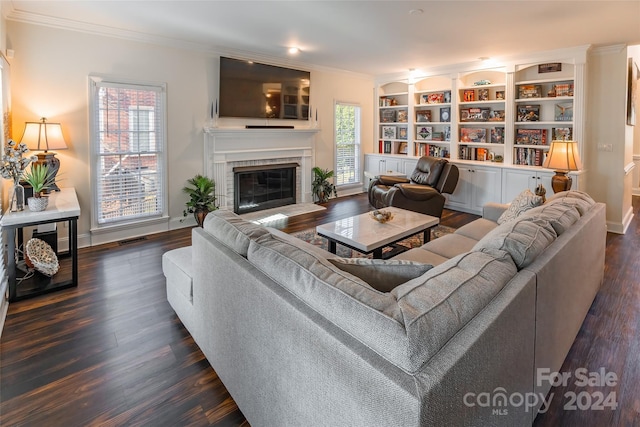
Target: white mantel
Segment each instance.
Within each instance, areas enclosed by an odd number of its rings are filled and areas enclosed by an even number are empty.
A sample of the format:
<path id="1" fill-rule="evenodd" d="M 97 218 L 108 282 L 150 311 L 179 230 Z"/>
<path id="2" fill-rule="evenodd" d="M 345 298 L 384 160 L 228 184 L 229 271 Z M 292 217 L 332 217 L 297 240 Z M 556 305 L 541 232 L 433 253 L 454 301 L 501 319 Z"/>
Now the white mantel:
<path id="1" fill-rule="evenodd" d="M 280 128 L 247 129 L 243 128 L 204 128 L 204 171 L 206 175 L 213 178 L 216 183 L 216 195 L 221 208 L 233 210 L 233 167 L 264 164 L 274 164 L 291 162 L 296 161 L 300 166 L 297 171 L 299 188 L 296 195 L 296 203 L 303 203 L 312 202 L 311 190 L 312 170 L 315 160 L 315 136 L 319 129 L 313 128 L 284 129 Z"/>

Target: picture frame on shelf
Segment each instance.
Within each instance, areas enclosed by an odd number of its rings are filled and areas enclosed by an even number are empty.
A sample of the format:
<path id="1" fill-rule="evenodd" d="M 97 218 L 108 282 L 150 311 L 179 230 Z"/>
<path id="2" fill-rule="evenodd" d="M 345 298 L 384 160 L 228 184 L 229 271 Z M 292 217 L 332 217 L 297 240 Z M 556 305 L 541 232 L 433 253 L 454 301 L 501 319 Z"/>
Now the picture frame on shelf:
<path id="1" fill-rule="evenodd" d="M 400 142 L 398 145 L 397 155 L 398 154 L 408 154 L 408 146 L 407 142 Z"/>
<path id="2" fill-rule="evenodd" d="M 478 89 L 478 101 L 489 101 L 489 90 L 485 88 L 483 89 Z"/>
<path id="3" fill-rule="evenodd" d="M 398 110 L 396 114 L 396 122 L 402 123 L 406 123 L 408 120 L 408 114 L 407 110 Z"/>
<path id="4" fill-rule="evenodd" d="M 475 101 L 475 90 L 471 89 L 467 89 L 463 91 L 463 101 L 466 102 L 471 102 Z"/>
<path id="5" fill-rule="evenodd" d="M 444 132 L 440 131 L 433 131 L 432 134 L 432 141 L 444 141 Z"/>
<path id="6" fill-rule="evenodd" d="M 416 112 L 416 122 L 421 123 L 431 122 L 432 118 L 432 114 L 431 110 L 420 110 Z"/>
<path id="7" fill-rule="evenodd" d="M 490 143 L 495 144 L 503 144 L 504 142 L 504 134 L 505 128 L 503 127 L 496 127 L 491 129 L 490 130 Z"/>
<path id="8" fill-rule="evenodd" d="M 560 127 L 556 128 L 552 128 L 552 138 L 553 140 L 562 141 L 571 141 L 573 136 L 573 128 L 571 127 Z"/>
<path id="9" fill-rule="evenodd" d="M 516 136 L 515 145 L 548 145 L 547 129 L 528 129 L 520 128 L 516 130 Z"/>
<path id="10" fill-rule="evenodd" d="M 451 108 L 449 107 L 441 107 L 439 113 L 440 122 L 442 122 L 446 123 L 451 121 Z"/>
<path id="11" fill-rule="evenodd" d="M 416 131 L 416 139 L 419 140 L 432 140 L 433 131 L 433 127 L 429 126 L 417 126 Z"/>
<path id="12" fill-rule="evenodd" d="M 494 93 L 496 93 L 496 100 L 504 100 L 505 98 L 505 91 L 503 90 L 498 90 Z"/>
<path id="13" fill-rule="evenodd" d="M 460 140 L 463 144 L 465 142 L 482 143 L 486 143 L 486 129 L 482 128 L 460 128 Z"/>
<path id="14" fill-rule="evenodd" d="M 444 91 L 443 96 L 444 94 L 444 103 L 451 103 L 451 91 Z"/>
<path id="15" fill-rule="evenodd" d="M 443 92 L 439 92 L 437 93 L 433 93 L 427 94 L 427 104 L 439 104 L 444 103 L 444 94 Z"/>
<path id="16" fill-rule="evenodd" d="M 555 97 L 561 97 L 566 96 L 570 97 L 573 96 L 573 87 L 574 89 L 573 83 L 557 83 L 559 84 L 554 84 L 552 90 L 554 98 Z"/>
<path id="17" fill-rule="evenodd" d="M 489 121 L 505 121 L 505 110 L 491 110 L 489 114 Z"/>
<path id="18" fill-rule="evenodd" d="M 532 122 L 540 120 L 540 105 L 539 104 L 535 105 L 519 105 L 517 108 L 517 122 Z"/>
<path id="19" fill-rule="evenodd" d="M 543 64 L 539 64 L 538 67 L 538 73 L 542 74 L 543 73 L 558 72 L 562 71 L 562 63 L 545 63 Z"/>
<path id="20" fill-rule="evenodd" d="M 465 109 L 460 109 L 460 121 L 465 122 L 483 122 L 489 120 L 490 110 L 489 108 L 469 108 Z"/>
<path id="21" fill-rule="evenodd" d="M 451 140 L 451 127 L 449 126 L 445 126 L 443 131 L 444 137 L 444 141 L 450 142 Z"/>
<path id="22" fill-rule="evenodd" d="M 382 137 L 385 139 L 396 139 L 397 131 L 396 126 L 382 126 Z"/>
<path id="23" fill-rule="evenodd" d="M 572 101 L 567 103 L 561 103 L 555 104 L 555 113 L 554 117 L 555 121 L 573 121 L 573 105 Z"/>
<path id="24" fill-rule="evenodd" d="M 406 140 L 408 137 L 408 131 L 407 127 L 399 127 L 397 130 L 397 139 L 402 139 Z"/>
<path id="25" fill-rule="evenodd" d="M 396 122 L 396 110 L 392 109 L 383 109 L 385 110 L 380 110 L 380 122 L 383 123 L 392 123 Z"/>
<path id="26" fill-rule="evenodd" d="M 518 85 L 518 98 L 521 99 L 539 98 L 542 97 L 542 89 L 541 85 L 527 84 L 529 85 Z"/>

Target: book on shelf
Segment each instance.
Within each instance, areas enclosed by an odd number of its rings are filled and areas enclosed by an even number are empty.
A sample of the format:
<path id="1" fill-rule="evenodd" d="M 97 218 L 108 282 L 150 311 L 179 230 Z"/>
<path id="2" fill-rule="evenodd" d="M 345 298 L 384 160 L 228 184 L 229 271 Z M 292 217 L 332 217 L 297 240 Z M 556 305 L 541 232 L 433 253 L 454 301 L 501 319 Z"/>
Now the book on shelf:
<path id="1" fill-rule="evenodd" d="M 443 131 L 444 135 L 444 141 L 451 141 L 451 128 L 450 126 L 446 126 Z"/>
<path id="2" fill-rule="evenodd" d="M 514 156 L 514 164 L 519 165 L 537 166 L 541 166 L 544 162 L 546 156 L 546 152 L 541 149 L 528 148 L 522 147 L 518 147 L 514 149 L 515 158 Z"/>
<path id="3" fill-rule="evenodd" d="M 574 88 L 573 83 L 561 83 L 557 84 L 554 84 L 552 89 L 554 96 L 558 97 L 565 96 L 573 96 L 573 92 Z"/>
<path id="4" fill-rule="evenodd" d="M 459 158 L 462 160 L 472 160 L 485 161 L 493 159 L 493 153 L 486 148 L 480 147 L 460 146 L 459 149 Z"/>
<path id="5" fill-rule="evenodd" d="M 540 121 L 540 104 L 536 105 L 519 105 L 517 108 L 517 121 L 521 122 L 525 122 Z"/>
<path id="6" fill-rule="evenodd" d="M 445 101 L 445 97 L 444 92 L 439 92 L 435 93 L 423 94 L 421 98 L 421 103 L 430 104 L 437 104 L 444 103 Z"/>
<path id="7" fill-rule="evenodd" d="M 416 139 L 419 140 L 430 140 L 432 139 L 433 131 L 433 127 L 429 126 L 417 126 L 416 131 Z"/>
<path id="8" fill-rule="evenodd" d="M 429 110 L 420 110 L 416 112 L 416 122 L 420 123 L 423 122 L 431 122 L 432 120 L 432 112 Z"/>
<path id="9" fill-rule="evenodd" d="M 390 141 L 384 141 L 384 153 L 386 154 L 390 154 L 392 151 L 392 142 Z"/>
<path id="10" fill-rule="evenodd" d="M 442 107 L 439 112 L 440 120 L 440 122 L 450 122 L 451 118 L 451 111 L 450 107 Z"/>
<path id="11" fill-rule="evenodd" d="M 547 129 L 527 129 L 517 128 L 516 131 L 516 139 L 515 143 L 518 145 L 548 145 Z"/>
<path id="12" fill-rule="evenodd" d="M 529 85 L 518 85 L 518 98 L 521 99 L 534 98 L 538 98 L 542 97 L 542 89 L 541 85 L 527 84 Z"/>
<path id="13" fill-rule="evenodd" d="M 471 102 L 475 101 L 475 90 L 473 89 L 467 89 L 463 91 L 463 101 L 466 102 Z"/>
<path id="14" fill-rule="evenodd" d="M 438 131 L 433 131 L 432 134 L 432 140 L 435 141 L 444 141 L 444 132 Z"/>
<path id="15" fill-rule="evenodd" d="M 424 143 L 416 144 L 416 156 L 422 157 L 423 156 L 427 156 L 445 158 L 449 158 L 449 151 L 447 147 L 437 145 L 433 145 Z"/>
<path id="16" fill-rule="evenodd" d="M 382 134 L 383 138 L 388 139 L 396 139 L 396 126 L 382 126 Z"/>
<path id="17" fill-rule="evenodd" d="M 383 147 L 384 145 L 383 140 L 379 140 L 378 154 L 379 153 L 383 153 L 384 147 Z"/>
<path id="18" fill-rule="evenodd" d="M 392 109 L 383 109 L 385 110 L 380 110 L 380 122 L 383 123 L 392 123 L 396 121 L 396 110 Z"/>
<path id="19" fill-rule="evenodd" d="M 505 121 L 505 110 L 491 110 L 489 114 L 489 121 Z"/>
<path id="20" fill-rule="evenodd" d="M 572 127 L 561 127 L 559 128 L 553 128 L 552 131 L 552 136 L 553 140 L 561 141 L 568 140 L 566 141 L 571 141 L 573 136 L 572 129 L 573 131 Z"/>
<path id="21" fill-rule="evenodd" d="M 396 116 L 396 122 L 403 122 L 403 123 L 408 121 L 408 114 L 407 110 L 398 110 Z"/>
<path id="22" fill-rule="evenodd" d="M 400 154 L 408 154 L 408 146 L 407 142 L 400 142 L 398 145 L 398 149 L 397 153 Z"/>
<path id="23" fill-rule="evenodd" d="M 480 128 L 460 128 L 460 141 L 463 142 L 486 143 L 486 129 Z"/>
<path id="24" fill-rule="evenodd" d="M 464 122 L 481 122 L 489 120 L 490 110 L 489 108 L 467 108 L 460 110 L 460 120 Z"/>
<path id="25" fill-rule="evenodd" d="M 443 94 L 444 98 L 444 102 L 446 103 L 450 103 L 451 101 L 451 91 L 444 91 Z"/>
<path id="26" fill-rule="evenodd" d="M 505 128 L 503 127 L 495 127 L 490 130 L 490 143 L 499 144 L 503 144 L 504 142 L 504 132 Z"/>
<path id="27" fill-rule="evenodd" d="M 573 102 L 568 102 L 566 103 L 560 103 L 555 105 L 555 121 L 573 121 Z"/>
<path id="28" fill-rule="evenodd" d="M 399 127 L 397 131 L 397 139 L 401 139 L 406 140 L 408 136 L 408 131 L 407 127 Z"/>

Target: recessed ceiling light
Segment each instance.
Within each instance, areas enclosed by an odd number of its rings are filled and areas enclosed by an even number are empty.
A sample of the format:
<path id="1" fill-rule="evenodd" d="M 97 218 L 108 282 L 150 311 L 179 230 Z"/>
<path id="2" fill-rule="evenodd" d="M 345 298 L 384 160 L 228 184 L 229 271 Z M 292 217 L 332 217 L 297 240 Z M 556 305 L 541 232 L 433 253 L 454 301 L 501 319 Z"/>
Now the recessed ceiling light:
<path id="1" fill-rule="evenodd" d="M 485 56 L 477 58 L 481 61 L 487 61 L 491 58 L 490 57 L 486 57 Z"/>
<path id="2" fill-rule="evenodd" d="M 289 54 L 296 54 L 300 52 L 300 49 L 297 47 L 290 47 L 288 50 Z"/>
<path id="3" fill-rule="evenodd" d="M 424 10 L 422 9 L 411 9 L 409 12 L 410 15 L 420 15 L 424 13 Z"/>

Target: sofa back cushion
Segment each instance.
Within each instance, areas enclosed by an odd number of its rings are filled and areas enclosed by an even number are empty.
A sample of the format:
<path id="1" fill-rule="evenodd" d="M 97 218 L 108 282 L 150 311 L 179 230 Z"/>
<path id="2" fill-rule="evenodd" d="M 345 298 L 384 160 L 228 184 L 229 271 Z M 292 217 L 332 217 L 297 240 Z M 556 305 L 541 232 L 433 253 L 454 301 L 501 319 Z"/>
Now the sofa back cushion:
<path id="1" fill-rule="evenodd" d="M 529 210 L 522 215 L 522 218 L 529 219 L 547 220 L 553 228 L 558 236 L 565 232 L 567 229 L 580 219 L 580 214 L 576 206 L 569 204 L 564 204 L 560 199 Z"/>
<path id="2" fill-rule="evenodd" d="M 336 267 L 326 259 L 306 249 L 307 243 L 286 241 L 270 235 L 250 241 L 248 261 L 312 309 L 387 360 L 406 372 L 414 372 L 439 351 L 453 335 L 476 315 L 508 282 L 518 271 L 510 257 L 503 251 L 487 251 L 463 254 L 440 265 L 388 292 L 377 291 L 357 277 Z"/>
<path id="3" fill-rule="evenodd" d="M 572 190 L 553 194 L 554 195 L 547 199 L 547 204 L 556 203 L 572 206 L 574 206 L 582 216 L 595 205 L 596 202 L 586 193 L 576 190 Z"/>
<path id="4" fill-rule="evenodd" d="M 502 224 L 491 231 L 476 244 L 471 251 L 479 251 L 489 249 L 505 250 L 513 259 L 518 269 L 522 269 L 532 263 L 539 254 L 557 238 L 557 233 L 547 219 L 532 217 L 520 217 Z"/>
<path id="5" fill-rule="evenodd" d="M 207 215 L 203 224 L 203 229 L 212 235 L 240 255 L 246 257 L 247 255 L 250 240 L 269 234 L 265 227 L 245 220 L 233 212 L 225 210 L 217 210 Z"/>

